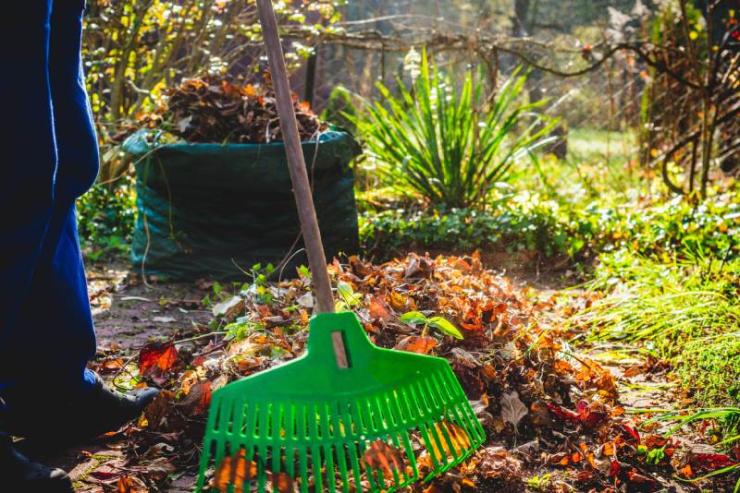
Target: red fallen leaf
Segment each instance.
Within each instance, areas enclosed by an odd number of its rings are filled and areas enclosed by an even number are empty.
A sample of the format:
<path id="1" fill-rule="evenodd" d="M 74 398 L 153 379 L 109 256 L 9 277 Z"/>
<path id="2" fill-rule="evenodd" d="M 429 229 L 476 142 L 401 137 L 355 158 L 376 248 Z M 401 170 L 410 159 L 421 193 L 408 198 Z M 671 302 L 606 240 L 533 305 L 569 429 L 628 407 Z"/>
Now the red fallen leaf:
<path id="1" fill-rule="evenodd" d="M 94 471 L 90 473 L 89 472 L 89 476 L 101 481 L 110 481 L 114 479 L 119 479 L 121 476 L 121 472 L 101 471 Z"/>
<path id="2" fill-rule="evenodd" d="M 568 409 L 549 402 L 548 401 L 547 407 L 552 414 L 557 418 L 563 421 L 569 421 L 573 423 L 579 423 L 579 418 L 578 414 Z"/>
<path id="3" fill-rule="evenodd" d="M 600 411 L 594 411 L 587 402 L 582 400 L 577 403 L 577 410 L 578 418 L 581 424 L 588 429 L 592 429 L 605 420 L 607 417 L 605 413 Z"/>
<path id="4" fill-rule="evenodd" d="M 640 444 L 641 442 L 640 436 L 636 429 L 630 426 L 625 424 L 626 425 L 622 425 L 623 428 L 626 433 L 635 440 L 637 444 Z"/>
<path id="5" fill-rule="evenodd" d="M 638 484 L 642 484 L 657 485 L 657 481 L 650 477 L 640 473 L 635 469 L 630 469 L 627 473 L 627 478 L 629 482 Z"/>
<path id="6" fill-rule="evenodd" d="M 732 458 L 725 454 L 700 453 L 696 453 L 692 455 L 690 462 L 693 466 L 708 470 L 714 470 L 734 465 L 739 463 L 735 462 Z"/>
<path id="7" fill-rule="evenodd" d="M 591 470 L 582 470 L 577 473 L 576 477 L 576 481 L 580 483 L 586 483 L 590 482 L 594 479 L 595 473 Z"/>
<path id="8" fill-rule="evenodd" d="M 552 403 L 547 403 L 547 407 L 553 415 L 561 420 L 570 422 L 575 424 L 579 424 L 589 429 L 593 428 L 605 420 L 607 416 L 604 412 L 598 411 L 593 411 L 586 401 L 580 401 L 577 405 L 577 413 L 570 410 Z"/>
<path id="9" fill-rule="evenodd" d="M 618 460 L 612 458 L 610 462 L 610 467 L 608 476 L 614 478 L 612 477 L 617 477 L 621 470 L 621 466 Z"/>
<path id="10" fill-rule="evenodd" d="M 178 353 L 173 343 L 162 344 L 156 343 L 145 346 L 141 351 L 139 357 L 139 372 L 143 375 L 147 375 L 157 368 L 163 372 L 169 371 L 174 365 L 178 357 Z"/>

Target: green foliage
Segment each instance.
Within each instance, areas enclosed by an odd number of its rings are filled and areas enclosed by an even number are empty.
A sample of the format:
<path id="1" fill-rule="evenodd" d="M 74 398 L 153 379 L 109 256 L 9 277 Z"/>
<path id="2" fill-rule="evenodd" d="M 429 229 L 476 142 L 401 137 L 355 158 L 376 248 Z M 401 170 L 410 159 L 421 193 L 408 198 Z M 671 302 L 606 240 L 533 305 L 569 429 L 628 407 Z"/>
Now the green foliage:
<path id="1" fill-rule="evenodd" d="M 508 179 L 512 166 L 549 140 L 542 137 L 552 127 L 532 112 L 542 104 L 527 104 L 520 101 L 526 78 L 517 70 L 489 101 L 484 93 L 482 84 L 475 84 L 472 71 L 467 72 L 460 87 L 451 76 L 442 73 L 424 54 L 421 58 L 417 76 L 409 89 L 400 80 L 397 97 L 382 83 L 377 84 L 382 100 L 369 105 L 365 114 L 356 119 L 358 130 L 365 143 L 369 159 L 375 161 L 385 181 L 402 189 L 412 190 L 428 200 L 433 207 L 480 207 L 497 184 Z"/>
<path id="2" fill-rule="evenodd" d="M 548 198 L 542 194 L 523 191 L 514 193 L 497 191 L 498 199 L 491 199 L 491 210 L 451 209 L 444 211 L 430 211 L 405 205 L 376 212 L 371 206 L 360 214 L 360 239 L 365 250 L 383 259 L 411 249 L 466 251 L 481 249 L 515 252 L 525 250 L 538 252 L 546 257 L 565 255 L 574 260 L 583 260 L 604 251 L 634 253 L 667 262 L 701 258 L 730 259 L 740 254 L 740 205 L 731 194 L 714 197 L 695 206 L 677 198 L 666 202 L 648 203 L 639 197 L 614 207 L 607 198 L 585 200 L 570 196 Z M 615 255 L 602 260 L 614 265 L 612 272 L 628 272 L 630 267 L 615 265 L 622 257 Z"/>
<path id="3" fill-rule="evenodd" d="M 582 237 L 571 234 L 581 230 L 590 237 L 594 227 L 587 222 L 570 221 L 568 217 L 549 207 L 550 203 L 515 201 L 505 204 L 493 212 L 479 211 L 468 209 L 452 209 L 444 213 L 430 214 L 424 211 L 418 211 L 410 214 L 402 209 L 393 209 L 380 212 L 369 211 L 360 215 L 360 239 L 365 250 L 384 259 L 406 250 L 435 250 L 468 251 L 478 249 L 494 249 L 505 250 L 511 253 L 523 250 L 538 251 L 547 256 L 562 254 L 575 256 L 585 248 L 586 244 Z"/>
<path id="4" fill-rule="evenodd" d="M 701 405 L 710 405 L 740 403 L 740 332 L 731 332 L 699 339 L 687 343 L 681 357 L 682 363 L 677 369 L 677 374 L 684 386 L 694 390 L 694 398 Z"/>
<path id="5" fill-rule="evenodd" d="M 86 258 L 95 261 L 109 255 L 127 253 L 134 225 L 135 205 L 135 197 L 131 178 L 124 177 L 110 185 L 96 184 L 77 201 L 78 225 L 80 241 Z"/>
<path id="6" fill-rule="evenodd" d="M 440 316 L 429 317 L 423 313 L 418 311 L 414 311 L 406 313 L 400 317 L 401 321 L 410 325 L 422 325 L 424 333 L 428 330 L 428 326 L 434 328 L 445 334 L 453 337 L 457 339 L 463 339 L 463 336 L 459 329 L 446 319 Z"/>
<path id="7" fill-rule="evenodd" d="M 226 341 L 239 341 L 244 339 L 252 333 L 259 330 L 264 329 L 264 326 L 256 322 L 251 321 L 244 317 L 240 317 L 234 322 L 227 324 L 224 328 L 226 333 L 224 337 Z"/>
<path id="8" fill-rule="evenodd" d="M 692 256 L 723 258 L 737 256 L 740 252 L 740 204 L 735 193 L 727 193 L 704 201 L 695 205 L 683 200 L 679 197 L 643 210 L 635 210 L 627 219 L 623 227 L 626 243 L 631 241 L 633 250 L 646 255 L 659 255 L 667 259 L 674 257 L 687 258 Z"/>
<path id="9" fill-rule="evenodd" d="M 274 265 L 270 263 L 264 266 L 260 263 L 256 263 L 250 269 L 249 274 L 252 279 L 251 285 L 248 289 L 253 290 L 257 303 L 268 305 L 272 304 L 274 297 L 269 285 L 268 280 L 275 271 Z"/>
<path id="10" fill-rule="evenodd" d="M 351 311 L 360 305 L 362 301 L 362 293 L 356 293 L 353 288 L 348 282 L 340 281 L 338 284 L 336 289 L 339 299 L 335 304 L 335 311 Z"/>
<path id="11" fill-rule="evenodd" d="M 351 133 L 355 133 L 356 128 L 354 123 L 357 119 L 358 110 L 356 106 L 355 97 L 346 87 L 340 84 L 334 87 L 331 92 L 320 117 L 322 121 L 329 122 L 342 128 Z"/>
<path id="12" fill-rule="evenodd" d="M 571 323 L 589 331 L 588 339 L 596 341 L 605 339 L 644 343 L 645 347 L 671 362 L 683 386 L 695 393 L 696 400 L 703 405 L 715 405 L 740 402 L 740 345 L 737 338 L 740 333 L 740 306 L 737 302 L 740 292 L 740 257 L 718 259 L 714 257 L 697 257 L 690 250 L 678 249 L 674 256 L 684 256 L 687 260 L 663 261 L 624 250 L 602 255 L 590 287 L 607 290 L 607 295 L 572 319 Z"/>

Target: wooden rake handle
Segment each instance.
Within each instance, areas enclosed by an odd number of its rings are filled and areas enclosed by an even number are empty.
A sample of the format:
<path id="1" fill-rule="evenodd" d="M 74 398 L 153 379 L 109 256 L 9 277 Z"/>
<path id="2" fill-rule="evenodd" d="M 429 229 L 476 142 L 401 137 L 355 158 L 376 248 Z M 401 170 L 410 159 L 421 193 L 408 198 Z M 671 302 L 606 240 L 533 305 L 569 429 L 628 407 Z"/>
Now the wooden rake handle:
<path id="1" fill-rule="evenodd" d="M 287 157 L 292 185 L 311 272 L 314 292 L 317 302 L 317 312 L 334 312 L 334 305 L 330 282 L 326 266 L 327 265 L 304 158 L 282 49 L 279 37 L 277 23 L 271 0 L 257 0 L 260 21 L 270 66 L 272 83 L 276 95 L 277 109 Z"/>

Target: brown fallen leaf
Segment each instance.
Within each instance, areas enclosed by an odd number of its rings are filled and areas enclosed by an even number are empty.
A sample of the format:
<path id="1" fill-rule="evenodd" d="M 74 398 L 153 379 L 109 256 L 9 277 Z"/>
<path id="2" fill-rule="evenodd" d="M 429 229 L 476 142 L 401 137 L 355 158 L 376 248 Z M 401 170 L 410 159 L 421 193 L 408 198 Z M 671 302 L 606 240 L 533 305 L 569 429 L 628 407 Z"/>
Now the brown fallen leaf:
<path id="1" fill-rule="evenodd" d="M 125 363 L 123 358 L 110 358 L 101 362 L 97 367 L 98 373 L 102 374 L 106 374 L 115 373 L 122 369 Z"/>
<path id="2" fill-rule="evenodd" d="M 276 475 L 273 475 L 273 484 L 279 493 L 292 493 L 296 490 L 294 481 L 292 477 L 284 472 L 282 472 Z"/>
<path id="3" fill-rule="evenodd" d="M 437 345 L 437 341 L 435 338 L 427 336 L 407 336 L 396 345 L 395 349 L 422 354 L 429 354 Z"/>
<path id="4" fill-rule="evenodd" d="M 501 415 L 504 421 L 512 424 L 516 428 L 518 424 L 528 413 L 527 407 L 523 404 L 516 390 L 512 392 L 502 394 L 500 401 L 501 407 Z"/>
<path id="5" fill-rule="evenodd" d="M 384 300 L 381 297 L 377 296 L 371 299 L 369 304 L 368 309 L 370 316 L 373 320 L 380 320 L 384 322 L 390 320 L 393 316 L 390 309 Z"/>
<path id="6" fill-rule="evenodd" d="M 122 476 L 118 481 L 116 485 L 117 493 L 149 493 L 149 489 L 144 485 L 142 481 L 137 478 L 129 476 Z"/>
<path id="7" fill-rule="evenodd" d="M 439 439 L 440 444 L 430 435 L 430 443 L 427 443 L 427 447 L 434 456 L 439 460 L 449 457 L 458 456 L 470 448 L 471 441 L 467 433 L 461 426 L 446 420 L 434 424 L 434 430 Z M 449 441 L 444 437 L 449 436 Z"/>
<path id="8" fill-rule="evenodd" d="M 178 405 L 187 415 L 196 416 L 202 415 L 207 411 L 210 404 L 212 391 L 211 382 L 207 381 L 197 383 L 191 387 L 185 399 L 178 403 Z"/>
<path id="9" fill-rule="evenodd" d="M 477 453 L 475 457 L 479 460 L 474 472 L 487 479 L 497 479 L 502 478 L 511 480 L 520 478 L 522 466 L 520 461 L 509 454 L 507 450 L 502 447 L 487 447 Z"/>

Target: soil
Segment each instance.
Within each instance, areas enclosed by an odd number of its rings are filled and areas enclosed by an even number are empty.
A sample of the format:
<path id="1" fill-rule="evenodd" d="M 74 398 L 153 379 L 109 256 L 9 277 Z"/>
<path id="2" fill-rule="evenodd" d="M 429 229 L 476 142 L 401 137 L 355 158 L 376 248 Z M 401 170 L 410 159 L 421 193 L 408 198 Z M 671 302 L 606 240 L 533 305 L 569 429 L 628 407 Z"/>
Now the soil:
<path id="1" fill-rule="evenodd" d="M 99 354 L 116 351 L 135 356 L 148 342 L 183 338 L 199 324 L 207 325 L 212 317 L 211 311 L 202 309 L 202 301 L 208 294 L 207 283 L 173 283 L 142 283 L 138 277 L 129 271 L 130 266 L 121 262 L 108 264 L 96 264 L 88 266 L 88 289 L 95 321 Z M 87 479 L 94 470 L 97 477 L 102 477 L 98 466 L 123 455 L 121 451 L 122 437 L 115 435 L 105 440 L 89 443 L 64 451 L 54 451 L 33 443 L 21 443 L 19 447 L 36 459 L 68 471 L 74 482 L 78 493 L 99 493 L 105 491 L 99 484 L 91 484 Z M 185 475 L 174 480 L 166 492 L 173 493 L 192 492 L 195 477 Z"/>

